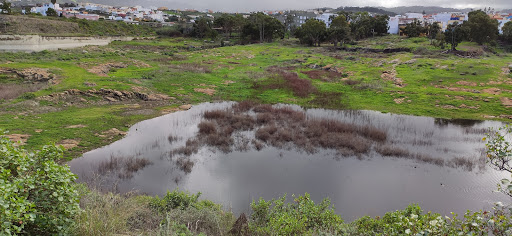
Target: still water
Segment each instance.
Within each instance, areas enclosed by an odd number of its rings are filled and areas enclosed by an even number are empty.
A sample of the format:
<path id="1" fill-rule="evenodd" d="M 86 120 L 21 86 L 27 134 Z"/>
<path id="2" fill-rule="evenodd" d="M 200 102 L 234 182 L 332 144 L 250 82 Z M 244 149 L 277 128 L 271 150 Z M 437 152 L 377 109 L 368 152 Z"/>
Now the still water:
<path id="1" fill-rule="evenodd" d="M 451 211 L 461 215 L 467 210 L 491 209 L 493 203 L 499 201 L 506 203 L 511 200 L 502 194 L 494 192 L 500 179 L 510 176 L 505 172 L 499 172 L 485 166 L 485 146 L 482 140 L 486 128 L 502 126 L 500 122 L 486 121 L 447 120 L 424 117 L 387 114 L 371 111 L 343 111 L 319 109 L 306 109 L 307 119 L 318 118 L 334 119 L 358 125 L 371 125 L 387 132 L 387 142 L 410 152 L 442 159 L 447 163 L 456 158 L 465 158 L 474 164 L 470 167 L 462 166 L 435 165 L 412 159 L 385 157 L 374 151 L 359 156 L 343 157 L 332 150 L 324 150 L 311 154 L 292 148 L 282 149 L 267 146 L 261 150 L 236 151 L 225 153 L 210 147 L 203 147 L 189 158 L 195 162 L 190 173 L 183 172 L 169 154 L 175 149 L 184 146 L 187 140 L 196 136 L 203 112 L 209 110 L 230 108 L 233 102 L 199 104 L 187 111 L 181 111 L 141 122 L 131 127 L 126 137 L 108 146 L 86 153 L 82 157 L 69 162 L 72 171 L 79 176 L 79 181 L 93 183 L 107 191 L 129 192 L 136 191 L 153 195 L 163 195 L 166 191 L 177 188 L 193 193 L 202 192 L 202 197 L 222 204 L 236 213 L 250 212 L 250 202 L 261 197 L 269 199 L 284 195 L 310 193 L 315 202 L 329 196 L 337 212 L 346 220 L 350 221 L 365 215 L 373 216 L 382 215 L 386 212 L 401 209 L 412 203 L 418 203 L 424 210 L 449 215 Z M 129 176 L 121 178 L 115 173 L 100 172 L 98 166 L 112 158 L 143 158 L 149 160 L 151 164 Z M 177 137 L 170 143 L 168 136 Z M 289 106 L 300 111 L 299 106 Z"/>

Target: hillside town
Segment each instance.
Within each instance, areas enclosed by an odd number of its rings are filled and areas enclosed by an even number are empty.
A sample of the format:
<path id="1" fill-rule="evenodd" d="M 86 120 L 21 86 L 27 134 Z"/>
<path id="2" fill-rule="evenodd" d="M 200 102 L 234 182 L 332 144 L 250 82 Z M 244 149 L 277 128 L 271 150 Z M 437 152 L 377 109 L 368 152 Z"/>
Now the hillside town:
<path id="1" fill-rule="evenodd" d="M 205 17 L 214 20 L 215 16 L 221 14 L 210 10 L 206 10 L 200 11 L 192 9 L 179 10 L 181 9 L 171 10 L 166 7 L 147 7 L 137 6 L 129 7 L 125 6 L 121 7 L 117 7 L 92 3 L 70 4 L 47 3 L 34 6 L 23 7 L 23 14 L 39 14 L 46 16 L 49 9 L 54 9 L 58 16 L 69 18 L 74 17 L 79 19 L 94 20 L 102 20 L 123 21 L 129 24 L 148 24 L 157 27 L 168 26 L 172 26 L 178 23 L 194 23 L 198 18 Z M 437 23 L 444 32 L 447 28 L 447 26 L 456 22 L 460 24 L 468 20 L 468 12 L 442 12 L 431 14 L 425 14 L 412 12 L 401 15 L 390 16 L 388 23 L 388 34 L 402 34 L 402 30 L 408 24 L 417 21 L 423 24 L 430 24 Z M 331 18 L 337 16 L 337 9 L 327 8 L 320 9 L 283 11 L 264 11 L 263 13 L 279 20 L 283 23 L 291 15 L 293 20 L 290 24 L 295 27 L 301 26 L 307 19 L 314 18 L 324 22 L 328 27 Z M 491 18 L 498 20 L 500 33 L 503 25 L 512 20 L 512 13 L 502 13 L 490 8 L 484 10 Z M 251 13 L 232 13 L 235 14 L 241 14 L 245 18 L 249 17 Z M 377 14 L 369 12 L 373 16 Z"/>

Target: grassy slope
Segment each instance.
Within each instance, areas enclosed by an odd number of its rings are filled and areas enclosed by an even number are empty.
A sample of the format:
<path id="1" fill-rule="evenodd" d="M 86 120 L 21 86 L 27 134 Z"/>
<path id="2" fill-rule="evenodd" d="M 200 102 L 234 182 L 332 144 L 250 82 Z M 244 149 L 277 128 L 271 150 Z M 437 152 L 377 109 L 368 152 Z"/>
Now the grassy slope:
<path id="1" fill-rule="evenodd" d="M 122 90 L 130 90 L 141 87 L 153 92 L 162 93 L 177 98 L 166 103 L 149 107 L 154 113 L 138 115 L 129 115 L 124 112 L 133 109 L 133 105 L 121 103 L 111 104 L 98 103 L 98 98 L 83 97 L 89 102 L 76 104 L 41 101 L 37 107 L 41 111 L 37 112 L 22 99 L 4 101 L 0 106 L 0 127 L 15 133 L 30 134 L 27 145 L 31 148 L 65 139 L 80 138 L 81 142 L 79 146 L 69 151 L 66 155 L 70 159 L 85 151 L 98 147 L 119 138 L 102 138 L 95 135 L 114 127 L 123 130 L 138 121 L 159 115 L 162 108 L 175 107 L 181 104 L 220 100 L 236 100 L 253 99 L 268 103 L 291 103 L 312 107 L 367 109 L 404 114 L 451 118 L 483 119 L 485 115 L 497 116 L 512 113 L 500 103 L 499 98 L 512 96 L 509 92 L 503 92 L 499 95 L 448 90 L 434 86 L 457 87 L 480 91 L 491 87 L 512 90 L 511 84 L 503 84 L 471 86 L 455 84 L 459 81 L 486 83 L 499 78 L 504 80 L 508 77 L 502 74 L 502 68 L 508 66 L 512 59 L 509 54 L 483 56 L 475 59 L 463 59 L 457 56 L 441 54 L 424 39 L 405 39 L 391 36 L 361 42 L 358 46 L 376 48 L 399 47 L 421 48 L 428 53 L 417 56 L 412 53 L 380 54 L 367 54 L 341 51 L 331 52 L 322 48 L 310 48 L 288 43 L 259 44 L 200 50 L 196 49 L 204 42 L 190 39 L 160 39 L 147 41 L 115 42 L 108 46 L 27 54 L 3 53 L 0 59 L 0 67 L 21 68 L 39 67 L 49 68 L 61 78 L 61 83 L 34 93 L 37 97 L 76 88 L 82 90 L 92 89 L 83 83 L 95 83 L 94 89 L 107 88 Z M 307 75 L 300 72 L 310 70 L 311 65 L 331 65 L 340 69 L 352 80 L 362 82 L 355 85 L 345 85 L 340 77 L 328 82 L 320 80 L 311 80 L 319 92 L 303 97 L 294 96 L 292 91 L 286 88 L 268 89 L 258 85 L 275 83 L 275 77 L 265 71 L 271 66 L 288 66 L 302 78 L 310 80 Z M 107 62 L 122 62 L 130 66 L 110 72 L 107 78 L 87 72 L 86 68 Z M 407 85 L 401 88 L 381 79 L 382 72 L 393 70 L 394 63 L 389 63 L 396 59 L 404 62 L 415 58 L 415 63 L 395 65 L 397 75 Z M 479 109 L 443 109 L 448 105 L 458 107 L 462 104 L 479 107 Z M 214 89 L 216 93 L 212 96 L 194 90 L 198 88 Z M 83 124 L 88 128 L 67 129 L 64 126 Z M 147 63 L 150 67 L 137 66 L 134 60 Z M 404 103 L 398 104 L 393 99 L 404 98 Z M 144 110 L 148 104 L 138 102 Z"/>

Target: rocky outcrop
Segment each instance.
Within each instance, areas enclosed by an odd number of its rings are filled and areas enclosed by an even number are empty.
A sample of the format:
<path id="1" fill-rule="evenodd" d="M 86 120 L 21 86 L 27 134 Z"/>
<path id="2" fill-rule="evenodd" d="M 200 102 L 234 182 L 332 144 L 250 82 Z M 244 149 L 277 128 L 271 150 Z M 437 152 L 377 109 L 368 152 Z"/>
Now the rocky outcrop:
<path id="1" fill-rule="evenodd" d="M 0 68 L 0 74 L 6 74 L 10 73 L 15 74 L 21 78 L 26 82 L 33 83 L 54 83 L 55 76 L 46 69 L 40 68 L 15 69 L 9 68 Z"/>
<path id="2" fill-rule="evenodd" d="M 94 89 L 83 91 L 77 89 L 73 89 L 67 90 L 61 93 L 57 93 L 46 96 L 41 97 L 40 99 L 45 100 L 50 100 L 57 99 L 66 98 L 70 96 L 75 96 L 102 97 L 106 100 L 112 102 L 123 101 L 128 100 L 137 99 L 145 101 L 159 101 L 168 100 L 173 98 L 163 94 L 150 94 L 139 92 L 125 91 L 121 91 L 110 89 L 103 89 L 98 90 Z"/>

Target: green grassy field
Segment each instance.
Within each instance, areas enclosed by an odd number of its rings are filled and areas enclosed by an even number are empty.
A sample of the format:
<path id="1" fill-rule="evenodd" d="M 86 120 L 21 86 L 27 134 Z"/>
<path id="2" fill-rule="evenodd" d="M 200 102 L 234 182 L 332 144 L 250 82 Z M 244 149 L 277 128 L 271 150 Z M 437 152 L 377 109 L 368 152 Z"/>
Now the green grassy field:
<path id="1" fill-rule="evenodd" d="M 104 47 L 92 46 L 76 49 L 34 53 L 1 53 L 0 67 L 21 70 L 28 68 L 44 68 L 56 76 L 57 83 L 35 92 L 31 96 L 21 95 L 17 98 L 0 101 L 0 127 L 12 134 L 28 134 L 27 149 L 36 148 L 51 142 L 73 139 L 79 142 L 77 146 L 70 149 L 65 153 L 68 159 L 76 157 L 85 151 L 107 144 L 122 136 L 101 134 L 113 128 L 125 131 L 136 122 L 176 110 L 179 105 L 224 100 L 240 101 L 249 99 L 267 103 L 285 103 L 296 104 L 306 107 L 319 107 L 337 109 L 366 109 L 393 113 L 447 118 L 508 120 L 507 116 L 512 114 L 511 110 L 505 106 L 512 93 L 512 81 L 507 67 L 512 63 L 511 54 L 485 52 L 477 45 L 470 43 L 461 43 L 461 50 L 480 50 L 482 54 L 473 58 L 463 58 L 432 47 L 428 39 L 409 39 L 396 36 L 387 36 L 380 38 L 373 38 L 347 47 L 383 49 L 388 48 L 409 48 L 411 52 L 389 53 L 374 53 L 359 51 L 332 50 L 328 45 L 313 48 L 301 46 L 293 40 L 272 43 L 213 48 L 214 44 L 187 38 L 170 38 L 124 42 L 116 42 Z M 171 98 L 157 101 L 144 101 L 137 98 L 111 102 L 100 96 L 75 95 L 57 99 L 48 99 L 48 95 L 59 93 L 72 89 L 84 91 L 101 88 L 166 95 Z M 16 83 L 23 85 L 19 79 L 0 75 L 0 85 Z M 121 66 L 104 67 L 110 63 L 117 63 Z M 65 128 L 74 125 L 79 128 Z"/>

